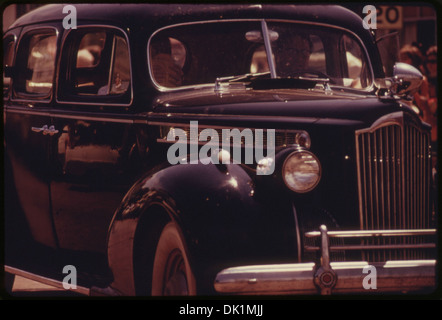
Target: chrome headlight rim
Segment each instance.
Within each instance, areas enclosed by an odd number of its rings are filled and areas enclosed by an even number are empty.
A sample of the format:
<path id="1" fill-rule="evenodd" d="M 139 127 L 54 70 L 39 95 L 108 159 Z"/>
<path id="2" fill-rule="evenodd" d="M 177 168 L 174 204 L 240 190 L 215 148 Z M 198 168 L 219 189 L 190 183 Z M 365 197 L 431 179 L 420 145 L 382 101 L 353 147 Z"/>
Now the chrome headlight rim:
<path id="1" fill-rule="evenodd" d="M 301 193 L 299 194 L 307 193 L 315 189 L 319 183 L 321 179 L 322 175 L 322 169 L 321 164 L 319 160 L 315 154 L 308 150 L 302 149 L 298 149 L 288 154 L 285 158 L 281 168 L 281 177 L 283 181 L 285 186 L 290 190 L 296 193 Z M 316 180 L 307 187 L 302 189 L 296 188 L 296 186 L 292 185 L 286 180 L 286 176 L 285 172 L 287 167 L 288 161 L 292 160 L 293 157 L 300 154 L 305 154 L 310 156 L 314 159 L 317 164 L 317 175 Z"/>

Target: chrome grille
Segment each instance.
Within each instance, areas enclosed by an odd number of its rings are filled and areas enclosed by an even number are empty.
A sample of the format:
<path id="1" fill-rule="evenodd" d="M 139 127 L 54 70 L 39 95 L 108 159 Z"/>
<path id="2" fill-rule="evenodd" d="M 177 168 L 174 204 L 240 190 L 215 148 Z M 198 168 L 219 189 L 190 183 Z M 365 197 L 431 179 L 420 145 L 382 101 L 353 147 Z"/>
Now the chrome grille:
<path id="1" fill-rule="evenodd" d="M 429 229 L 431 224 L 430 191 L 430 177 L 431 171 L 430 160 L 430 142 L 428 133 L 421 130 L 417 124 L 401 112 L 396 113 L 378 121 L 370 128 L 356 132 L 356 146 L 358 161 L 358 177 L 360 222 L 362 230 Z M 387 251 L 368 251 L 363 253 L 368 261 L 378 261 L 412 259 L 424 259 L 426 254 L 423 250 L 415 249 L 396 249 Z M 392 245 L 419 244 L 424 242 L 424 237 L 404 238 L 396 240 L 378 239 L 365 240 L 367 245 Z"/>

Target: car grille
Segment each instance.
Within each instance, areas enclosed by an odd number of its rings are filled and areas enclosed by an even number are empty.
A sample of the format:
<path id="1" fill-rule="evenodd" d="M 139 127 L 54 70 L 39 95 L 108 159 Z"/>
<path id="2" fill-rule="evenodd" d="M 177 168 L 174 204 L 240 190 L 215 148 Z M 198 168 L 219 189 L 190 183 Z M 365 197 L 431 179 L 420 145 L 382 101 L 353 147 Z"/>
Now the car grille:
<path id="1" fill-rule="evenodd" d="M 360 223 L 362 230 L 429 229 L 431 225 L 430 188 L 431 167 L 430 150 L 430 140 L 428 132 L 424 132 L 411 116 L 400 112 L 389 116 L 375 123 L 372 128 L 356 131 L 356 145 L 357 155 Z M 426 258 L 428 253 L 420 249 L 393 249 L 378 251 L 364 251 L 364 258 L 369 261 L 404 260 Z M 364 240 L 366 245 L 404 245 L 413 244 L 417 245 L 424 242 L 423 237 L 394 239 L 375 239 Z"/>

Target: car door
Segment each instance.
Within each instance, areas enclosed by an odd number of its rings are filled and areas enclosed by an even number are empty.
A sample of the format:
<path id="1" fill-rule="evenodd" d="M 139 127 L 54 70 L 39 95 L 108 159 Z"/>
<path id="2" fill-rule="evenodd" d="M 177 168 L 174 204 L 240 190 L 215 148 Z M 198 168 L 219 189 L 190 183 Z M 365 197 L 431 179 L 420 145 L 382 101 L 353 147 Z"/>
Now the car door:
<path id="1" fill-rule="evenodd" d="M 52 101 L 58 36 L 58 30 L 53 26 L 31 26 L 23 29 L 20 37 L 12 30 L 4 39 L 5 49 L 8 50 L 4 64 L 8 65 L 6 77 L 6 91 L 4 109 L 4 135 L 6 170 L 5 175 L 8 179 L 6 187 L 10 195 L 16 195 L 18 204 L 11 210 L 13 198 L 8 196 L 5 200 L 5 206 L 12 211 L 6 213 L 6 228 L 9 234 L 13 234 L 15 243 L 7 242 L 5 248 L 11 248 L 22 242 L 20 248 L 32 251 L 30 243 L 26 242 L 28 233 L 35 242 L 46 247 L 57 248 L 58 242 L 53 223 L 50 201 L 49 182 L 49 152 L 51 137 L 51 120 L 50 113 Z M 18 42 L 15 61 L 13 51 L 16 38 Z M 24 223 L 17 224 L 19 214 L 23 214 Z M 8 253 L 24 256 L 25 252 L 17 251 Z"/>
<path id="2" fill-rule="evenodd" d="M 72 29 L 67 32 L 62 50 L 57 95 L 57 105 L 53 108 L 52 119 L 54 126 L 59 132 L 55 137 L 51 150 L 51 168 L 53 172 L 51 183 L 51 196 L 56 228 L 61 249 L 73 253 L 68 258 L 73 258 L 77 253 L 86 252 L 97 258 L 105 257 L 107 232 L 114 213 L 128 189 L 130 177 L 127 173 L 129 167 L 128 162 L 134 142 L 132 119 L 127 109 L 132 99 L 132 88 L 128 41 L 126 35 L 120 30 L 112 27 L 79 25 L 77 29 Z"/>

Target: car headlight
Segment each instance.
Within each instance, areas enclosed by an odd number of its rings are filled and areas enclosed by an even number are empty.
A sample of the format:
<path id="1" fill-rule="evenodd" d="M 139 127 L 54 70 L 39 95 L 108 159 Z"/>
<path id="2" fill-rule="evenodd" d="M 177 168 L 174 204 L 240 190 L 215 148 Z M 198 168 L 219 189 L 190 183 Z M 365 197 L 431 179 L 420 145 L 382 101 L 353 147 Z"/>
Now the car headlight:
<path id="1" fill-rule="evenodd" d="M 310 191 L 316 187 L 320 180 L 321 174 L 321 169 L 320 162 L 314 154 L 308 151 L 300 150 L 302 151 L 294 151 L 286 158 L 282 167 L 282 178 L 288 188 L 299 193 L 304 193 Z"/>

